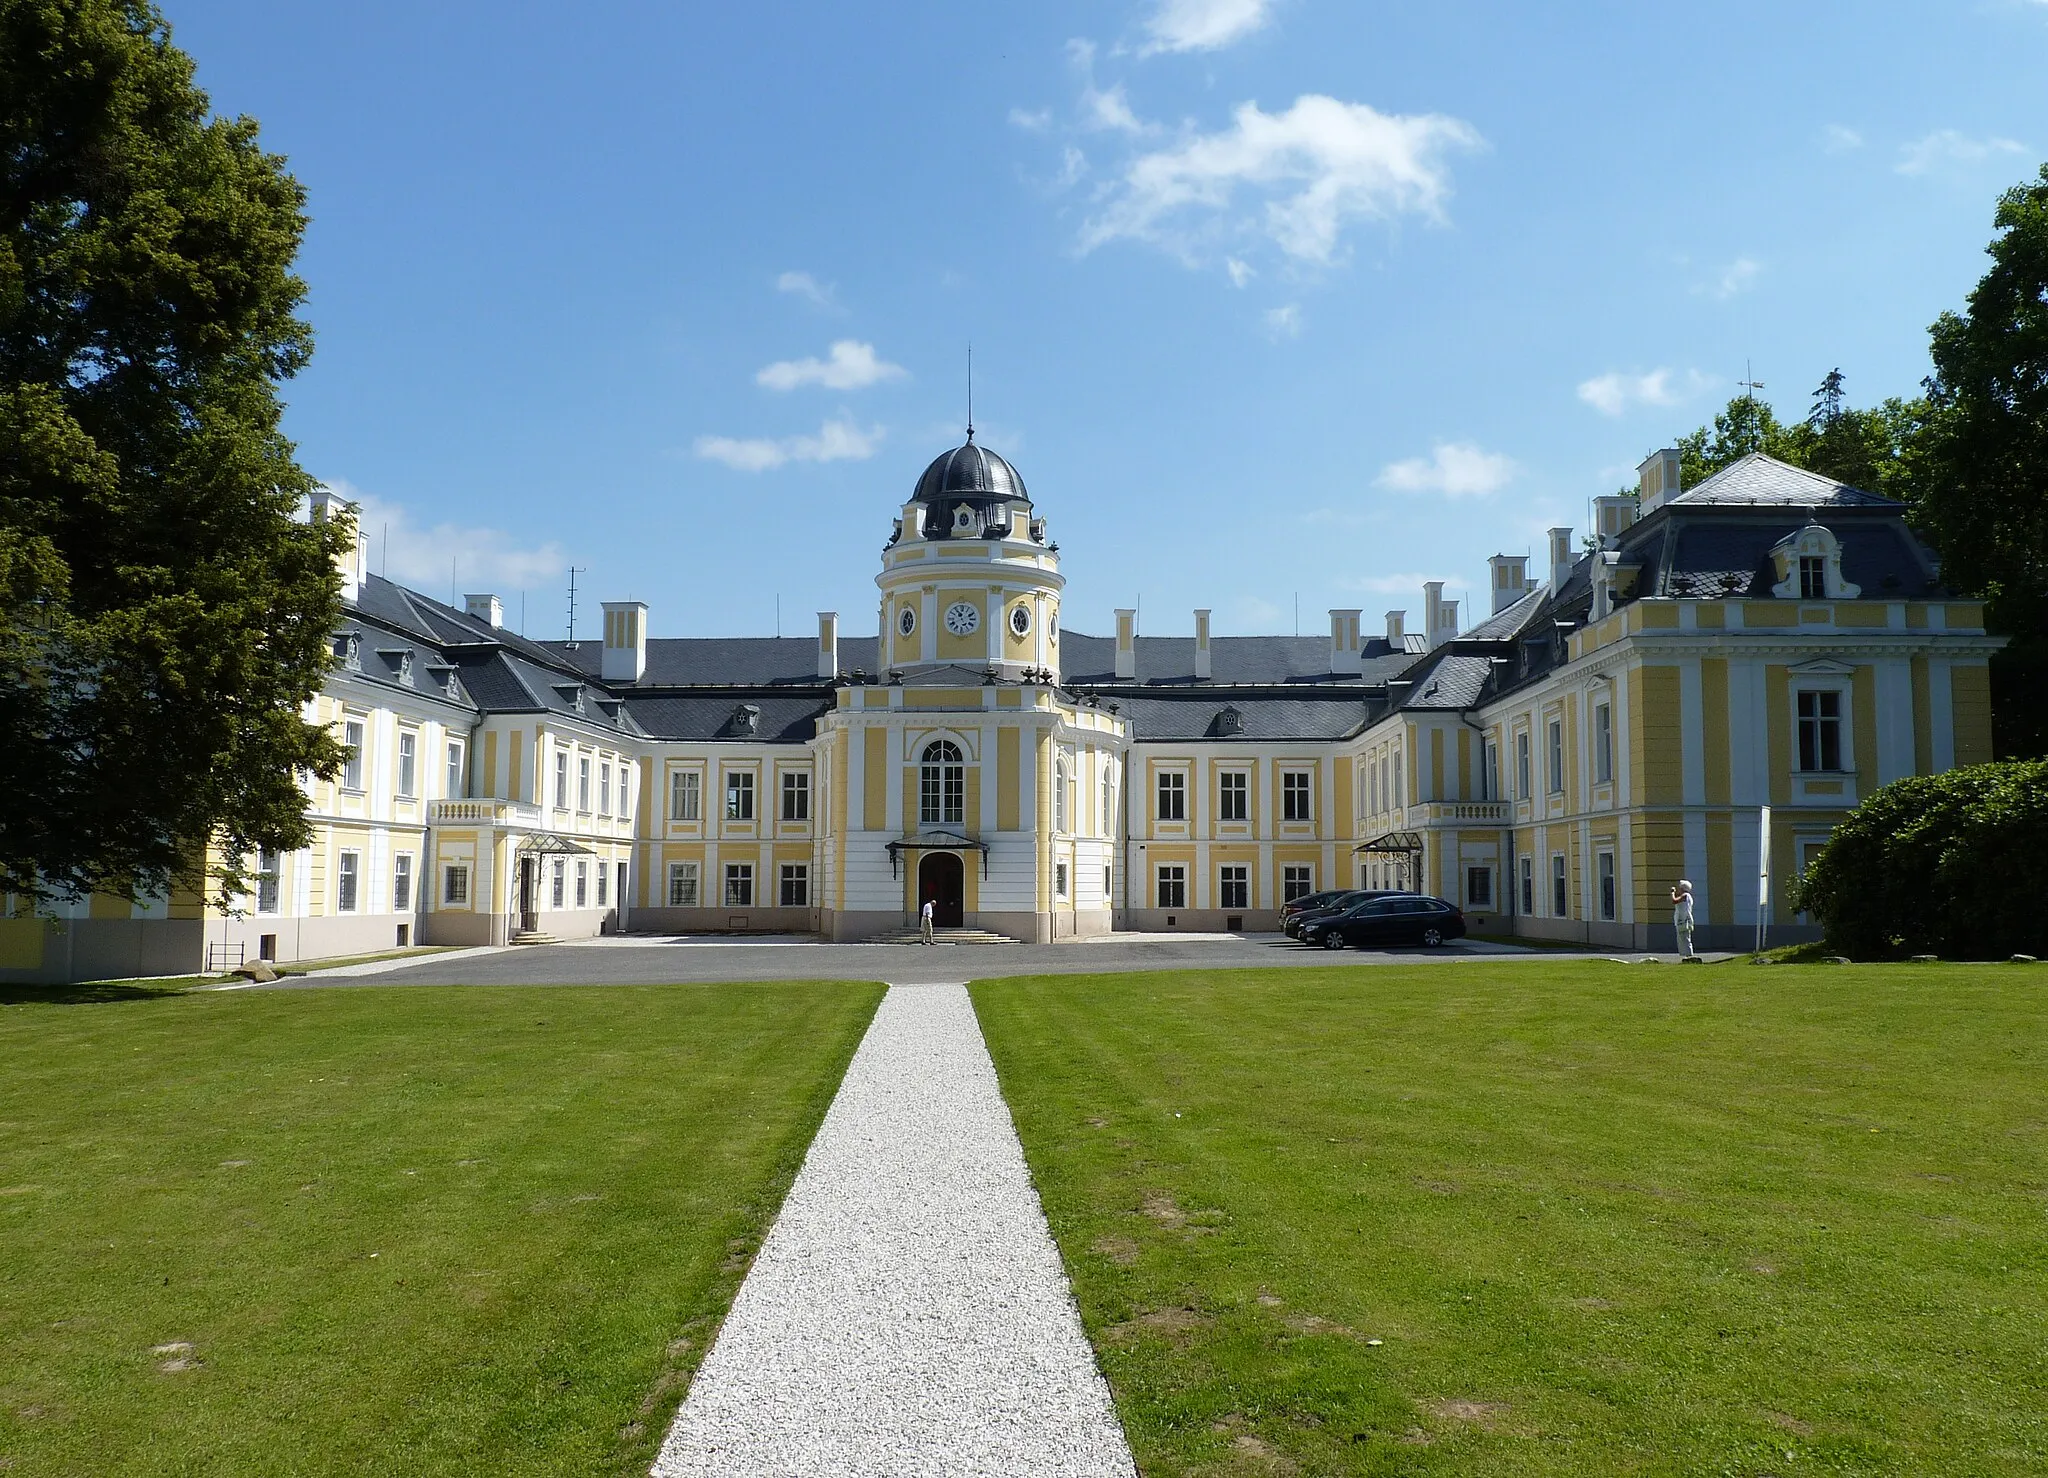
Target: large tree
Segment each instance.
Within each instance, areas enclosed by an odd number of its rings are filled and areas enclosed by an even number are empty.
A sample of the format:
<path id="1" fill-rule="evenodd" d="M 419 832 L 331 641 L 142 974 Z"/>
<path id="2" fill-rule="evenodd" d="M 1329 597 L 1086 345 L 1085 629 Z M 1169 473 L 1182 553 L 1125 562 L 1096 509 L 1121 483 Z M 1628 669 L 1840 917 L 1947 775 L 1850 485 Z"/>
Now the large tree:
<path id="1" fill-rule="evenodd" d="M 1850 408 L 1845 401 L 1845 378 L 1839 369 L 1831 371 L 1814 393 L 1812 410 L 1804 422 L 1780 422 L 1769 402 L 1738 395 L 1707 425 L 1678 439 L 1683 485 L 1693 486 L 1754 450 L 1861 488 L 1903 499 L 1909 499 L 1913 449 L 1928 408 L 1924 400 L 1892 398 L 1871 409 Z"/>
<path id="2" fill-rule="evenodd" d="M 1996 738 L 2001 755 L 2048 755 L 2048 164 L 2035 182 L 2013 187 L 1999 199 L 1989 251 L 1993 265 L 1969 295 L 1963 313 L 1945 313 L 1931 328 L 1934 372 L 1927 382 L 1930 416 L 1917 453 L 1915 521 L 1939 553 L 1948 584 L 1988 598 L 1987 622 L 2011 643 L 1991 664 Z"/>
<path id="3" fill-rule="evenodd" d="M 291 268 L 305 224 L 303 191 L 245 118 L 214 118 L 163 18 L 146 0 L 0 0 L 0 757 L 0 889 L 40 902 L 94 890 L 132 895 L 199 880 L 209 843 L 227 860 L 206 879 L 223 898 L 240 888 L 239 858 L 258 847 L 292 848 L 308 840 L 299 771 L 333 772 L 340 756 L 332 737 L 300 716 L 324 675 L 339 600 L 333 557 L 347 529 L 294 517 L 311 484 L 280 431 L 279 384 L 307 363 L 311 333 L 296 314 L 306 290 Z"/>

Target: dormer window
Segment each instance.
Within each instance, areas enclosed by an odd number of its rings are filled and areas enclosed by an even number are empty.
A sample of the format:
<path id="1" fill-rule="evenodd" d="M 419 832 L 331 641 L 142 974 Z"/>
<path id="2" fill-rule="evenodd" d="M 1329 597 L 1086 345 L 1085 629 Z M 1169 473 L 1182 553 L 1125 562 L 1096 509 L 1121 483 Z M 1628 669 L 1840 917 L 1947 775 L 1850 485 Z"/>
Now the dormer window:
<path id="1" fill-rule="evenodd" d="M 335 637 L 332 650 L 335 658 L 345 668 L 352 671 L 360 671 L 362 638 L 359 632 L 343 632 Z"/>
<path id="2" fill-rule="evenodd" d="M 953 519 L 953 531 L 957 534 L 971 534 L 975 532 L 975 512 L 971 506 L 962 504 L 956 507 Z"/>
<path id="3" fill-rule="evenodd" d="M 1798 558 L 1800 597 L 1806 600 L 1818 600 L 1826 598 L 1826 561 L 1822 556 L 1806 555 Z"/>
<path id="4" fill-rule="evenodd" d="M 1856 599 L 1861 593 L 1860 586 L 1848 582 L 1842 577 L 1841 545 L 1831 530 L 1817 523 L 1812 523 L 1774 544 L 1770 552 L 1777 578 L 1771 592 L 1780 599 L 1835 600 Z"/>

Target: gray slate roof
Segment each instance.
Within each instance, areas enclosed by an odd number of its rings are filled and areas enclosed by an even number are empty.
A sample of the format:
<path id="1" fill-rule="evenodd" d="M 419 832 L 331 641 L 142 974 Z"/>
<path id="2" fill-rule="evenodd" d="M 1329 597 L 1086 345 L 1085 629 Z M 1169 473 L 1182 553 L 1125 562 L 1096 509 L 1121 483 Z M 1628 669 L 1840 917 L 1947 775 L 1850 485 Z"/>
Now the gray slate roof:
<path id="1" fill-rule="evenodd" d="M 1411 684 L 1398 692 L 1397 707 L 1407 710 L 1460 710 L 1477 703 L 1494 666 L 1490 656 L 1449 652 L 1413 674 Z"/>
<path id="2" fill-rule="evenodd" d="M 612 684 L 622 691 L 664 687 L 709 686 L 757 687 L 784 684 L 815 686 L 822 682 L 816 672 L 818 646 L 815 636 L 777 637 L 650 638 L 646 670 L 638 684 Z M 583 642 L 571 651 L 564 642 L 540 643 L 554 662 L 565 663 L 593 677 L 601 671 L 602 642 Z M 877 675 L 875 637 L 841 637 L 837 645 L 840 672 L 862 671 Z"/>
<path id="3" fill-rule="evenodd" d="M 1731 504 L 1784 506 L 1901 508 L 1903 504 L 1783 462 L 1762 453 L 1751 453 L 1695 486 L 1666 501 L 1668 506 Z"/>
<path id="4" fill-rule="evenodd" d="M 1148 693 L 1142 696 L 1119 696 L 1104 703 L 1114 702 L 1138 741 L 1184 740 L 1206 742 L 1316 740 L 1336 740 L 1356 733 L 1379 715 L 1385 706 L 1356 693 L 1319 696 L 1244 693 L 1218 694 L 1197 692 L 1178 695 Z M 1217 717 L 1225 708 L 1236 708 L 1242 722 L 1239 732 L 1223 732 Z"/>
<path id="5" fill-rule="evenodd" d="M 1241 684 L 1314 683 L 1353 686 L 1382 683 L 1413 661 L 1411 654 L 1392 651 L 1381 636 L 1366 642 L 1363 674 L 1334 674 L 1329 671 L 1330 647 L 1328 637 L 1228 636 L 1211 638 L 1211 684 Z M 1194 686 L 1194 637 L 1138 637 L 1135 643 L 1136 679 L 1120 679 L 1115 676 L 1115 639 L 1062 630 L 1060 668 L 1064 683 L 1086 685 L 1129 683 Z"/>

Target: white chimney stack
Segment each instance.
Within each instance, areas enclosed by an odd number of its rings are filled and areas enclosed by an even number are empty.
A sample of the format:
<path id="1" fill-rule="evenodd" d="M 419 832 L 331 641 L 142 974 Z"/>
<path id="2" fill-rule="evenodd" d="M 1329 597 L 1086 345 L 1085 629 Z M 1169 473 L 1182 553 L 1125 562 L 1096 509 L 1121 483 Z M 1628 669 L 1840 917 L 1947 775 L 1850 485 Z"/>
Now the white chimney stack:
<path id="1" fill-rule="evenodd" d="M 1443 620 L 1443 603 L 1442 594 L 1444 586 L 1442 581 L 1425 582 L 1423 607 L 1424 627 L 1423 638 L 1428 648 L 1432 649 L 1440 643 Z"/>
<path id="2" fill-rule="evenodd" d="M 1568 527 L 1555 527 L 1548 530 L 1550 561 L 1550 584 L 1553 595 L 1560 590 L 1569 574 L 1572 565 L 1571 542 L 1572 530 Z"/>
<path id="3" fill-rule="evenodd" d="M 1398 653 L 1405 650 L 1405 609 L 1385 612 L 1387 643 L 1392 651 Z"/>
<path id="4" fill-rule="evenodd" d="M 1646 515 L 1681 491 L 1681 457 L 1676 449 L 1666 448 L 1653 453 L 1639 465 L 1639 515 Z"/>
<path id="5" fill-rule="evenodd" d="M 1491 613 L 1496 614 L 1518 601 L 1533 588 L 1527 577 L 1528 557 L 1497 554 L 1489 559 L 1491 575 Z"/>
<path id="6" fill-rule="evenodd" d="M 1120 608 L 1115 611 L 1116 633 L 1115 676 L 1120 679 L 1135 679 L 1135 625 L 1136 613 L 1134 608 Z"/>
<path id="7" fill-rule="evenodd" d="M 1611 494 L 1594 498 L 1595 531 L 1604 546 L 1611 548 L 1620 535 L 1637 520 L 1638 500 L 1625 494 Z"/>
<path id="8" fill-rule="evenodd" d="M 604 620 L 604 639 L 600 675 L 605 681 L 638 682 L 645 672 L 647 652 L 646 617 L 648 607 L 642 602 L 606 602 L 602 605 Z"/>
<path id="9" fill-rule="evenodd" d="M 1441 608 L 1442 630 L 1432 645 L 1436 645 L 1455 639 L 1459 632 L 1459 601 L 1444 601 Z"/>
<path id="10" fill-rule="evenodd" d="M 1361 611 L 1357 609 L 1331 609 L 1329 613 L 1330 631 L 1330 661 L 1329 670 L 1333 673 L 1362 673 Z"/>
<path id="11" fill-rule="evenodd" d="M 353 533 L 346 547 L 335 555 L 335 564 L 341 579 L 341 594 L 345 602 L 356 603 L 365 579 L 367 542 L 360 526 L 358 506 L 344 499 L 323 484 L 314 490 L 309 499 L 310 518 L 314 521 L 324 521 L 333 518 L 347 518 Z"/>
<path id="12" fill-rule="evenodd" d="M 503 628 L 503 612 L 501 600 L 494 594 L 469 593 L 464 595 L 464 603 L 466 614 L 494 628 Z"/>
<path id="13" fill-rule="evenodd" d="M 1194 613 L 1195 629 L 1194 675 L 1197 680 L 1209 680 L 1212 675 L 1212 659 L 1210 626 L 1211 610 L 1198 608 Z"/>
<path id="14" fill-rule="evenodd" d="M 836 679 L 839 672 L 837 644 L 837 612 L 818 612 L 818 627 L 817 676 L 829 680 Z"/>

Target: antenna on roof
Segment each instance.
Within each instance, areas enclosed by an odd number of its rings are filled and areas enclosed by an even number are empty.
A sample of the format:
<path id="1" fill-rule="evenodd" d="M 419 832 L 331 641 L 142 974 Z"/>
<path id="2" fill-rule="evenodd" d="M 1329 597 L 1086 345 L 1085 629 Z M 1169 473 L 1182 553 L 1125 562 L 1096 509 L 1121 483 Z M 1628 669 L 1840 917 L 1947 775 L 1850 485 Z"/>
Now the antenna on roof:
<path id="1" fill-rule="evenodd" d="M 1754 439 L 1753 451 L 1761 451 L 1762 447 L 1761 426 L 1755 410 L 1755 391 L 1766 388 L 1763 382 L 1754 381 L 1752 364 L 1746 358 L 1745 363 L 1745 379 L 1737 384 L 1745 389 L 1750 411 L 1751 434 Z"/>
<path id="2" fill-rule="evenodd" d="M 576 650 L 578 645 L 575 634 L 575 626 L 577 602 L 577 593 L 576 578 L 579 573 L 588 573 L 588 567 L 571 567 L 568 571 L 569 580 L 568 589 L 568 632 L 566 648 L 571 651 Z"/>
<path id="3" fill-rule="evenodd" d="M 967 420 L 966 433 L 968 442 L 972 442 L 974 435 L 973 400 L 973 378 L 972 345 L 970 340 L 967 346 Z"/>

